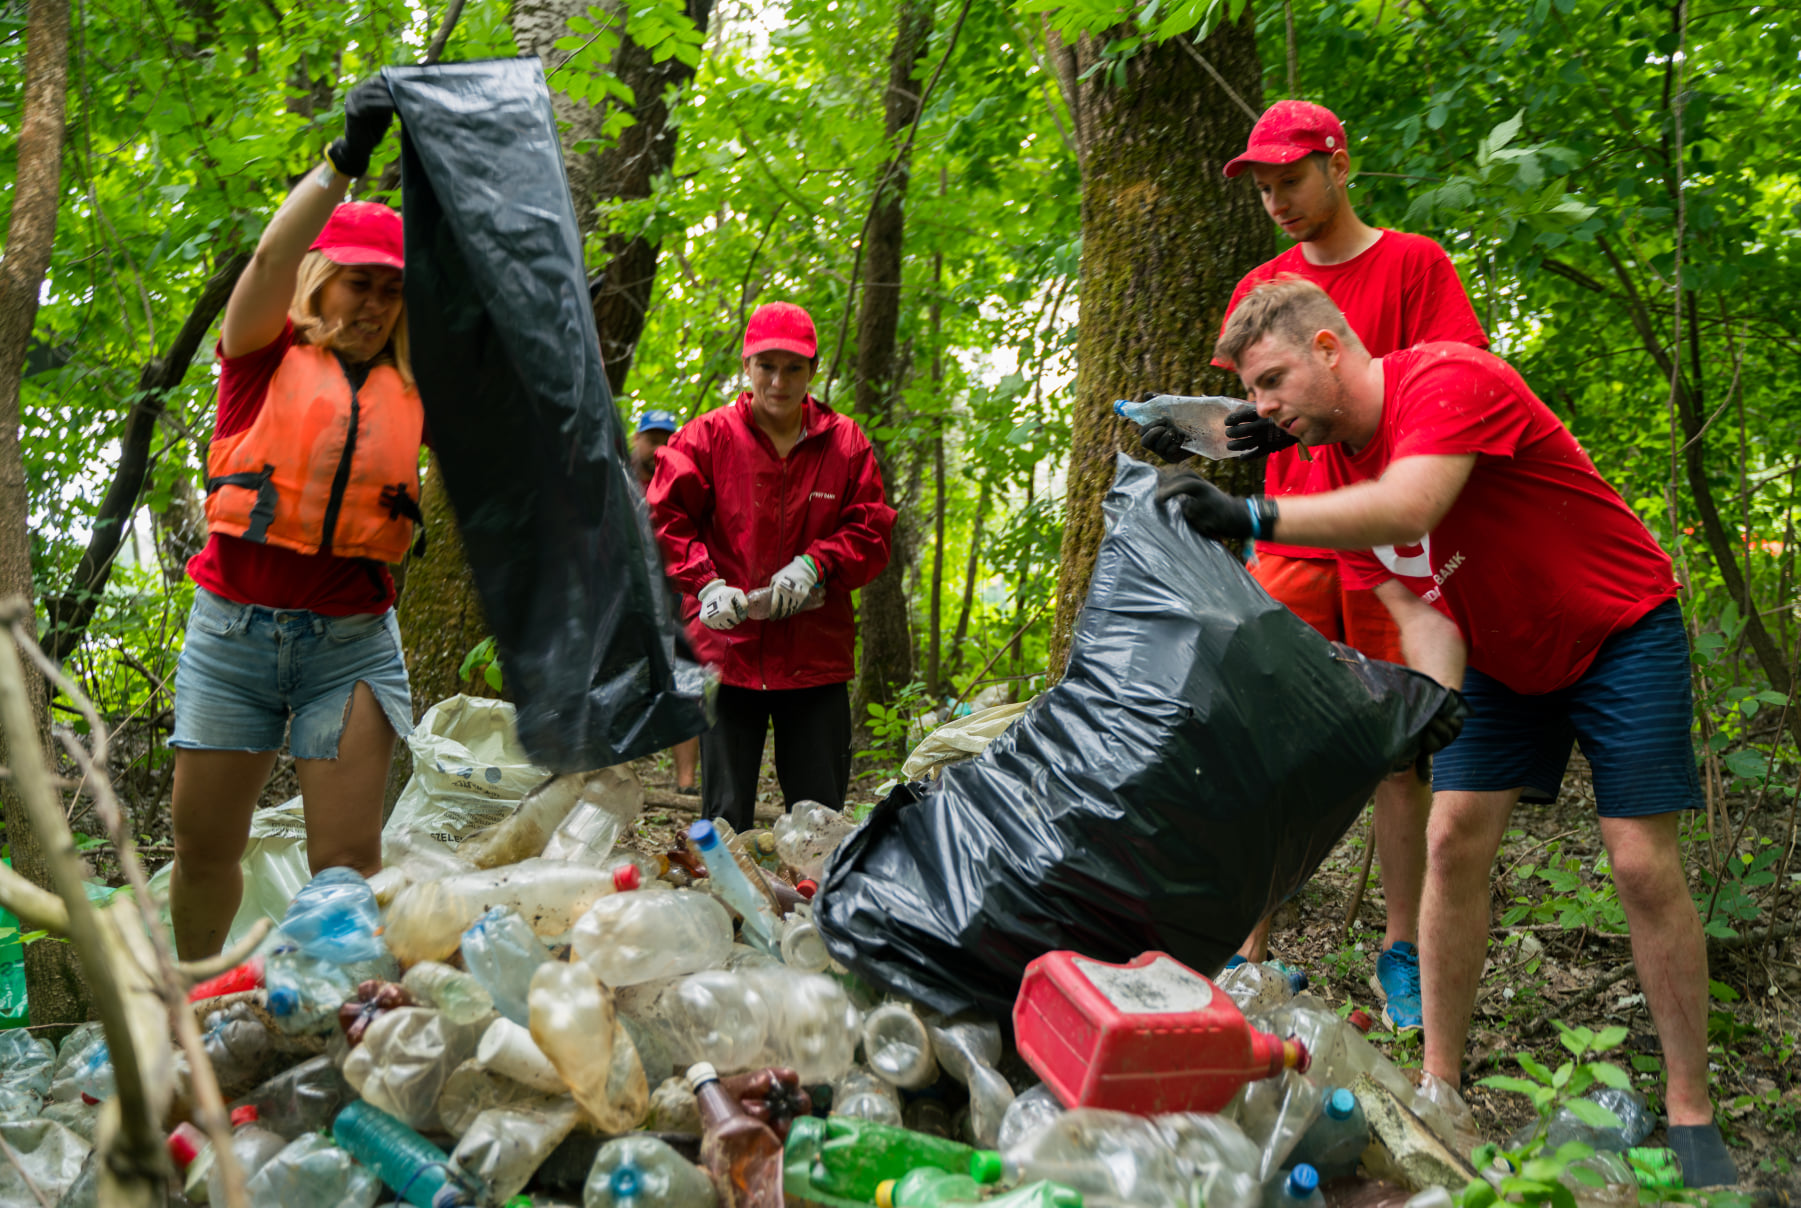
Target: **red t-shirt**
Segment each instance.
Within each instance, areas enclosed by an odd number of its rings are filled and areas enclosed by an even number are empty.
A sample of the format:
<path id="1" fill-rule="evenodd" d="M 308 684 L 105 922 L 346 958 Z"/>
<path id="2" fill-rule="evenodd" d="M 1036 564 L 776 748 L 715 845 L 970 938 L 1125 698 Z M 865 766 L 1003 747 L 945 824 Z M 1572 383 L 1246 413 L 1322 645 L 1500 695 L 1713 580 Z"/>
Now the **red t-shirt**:
<path id="1" fill-rule="evenodd" d="M 1432 341 L 1454 341 L 1485 349 L 1489 344 L 1453 264 L 1438 243 L 1422 236 L 1383 229 L 1374 245 L 1347 262 L 1331 265 L 1309 264 L 1299 243 L 1247 274 L 1239 283 L 1226 310 L 1227 320 L 1240 302 L 1254 287 L 1283 274 L 1294 274 L 1318 284 L 1336 304 L 1373 358 Z M 1325 488 L 1312 484 L 1314 463 L 1306 459 L 1298 446 L 1273 452 L 1265 460 L 1265 495 L 1305 494 Z M 1257 551 L 1289 557 L 1334 559 L 1334 552 L 1259 540 Z"/>
<path id="2" fill-rule="evenodd" d="M 1411 456 L 1477 454 L 1470 478 L 1446 515 L 1419 545 L 1338 552 L 1345 586 L 1370 589 L 1393 577 L 1457 622 L 1469 646 L 1468 664 L 1523 694 L 1544 694 L 1572 684 L 1588 668 L 1601 644 L 1677 593 L 1671 560 L 1635 514 L 1598 472 L 1573 436 L 1506 362 L 1462 343 L 1433 343 L 1383 357 L 1385 384 L 1382 419 L 1373 440 L 1353 456 L 1342 443 L 1316 448 L 1317 484 L 1324 491 L 1379 477 L 1392 462 Z"/>
<path id="3" fill-rule="evenodd" d="M 234 602 L 280 609 L 307 609 L 330 617 L 383 612 L 393 605 L 396 592 L 387 567 L 373 560 L 324 555 L 308 555 L 280 547 L 215 533 L 187 565 L 187 574 L 198 586 Z M 296 336 L 291 322 L 286 323 L 277 338 L 264 348 L 234 358 L 216 349 L 220 369 L 215 439 L 248 429 L 259 415 L 274 376 Z"/>

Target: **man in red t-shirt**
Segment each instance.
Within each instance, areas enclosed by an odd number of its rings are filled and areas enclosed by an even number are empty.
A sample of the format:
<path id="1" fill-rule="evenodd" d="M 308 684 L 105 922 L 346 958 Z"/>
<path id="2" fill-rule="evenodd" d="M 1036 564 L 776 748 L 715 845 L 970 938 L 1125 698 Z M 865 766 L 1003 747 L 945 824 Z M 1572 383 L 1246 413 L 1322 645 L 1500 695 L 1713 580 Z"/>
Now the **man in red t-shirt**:
<path id="1" fill-rule="evenodd" d="M 1429 341 L 1456 341 L 1483 349 L 1488 342 L 1454 266 L 1439 244 L 1425 237 L 1368 226 L 1355 214 L 1347 193 L 1350 164 L 1344 127 L 1330 110 L 1307 101 L 1285 100 L 1268 107 L 1251 132 L 1245 152 L 1224 166 L 1228 178 L 1250 170 L 1266 210 L 1295 245 L 1245 275 L 1229 300 L 1226 321 L 1253 287 L 1279 276 L 1294 274 L 1318 284 L 1343 312 L 1373 357 Z M 1380 784 L 1375 795 L 1374 828 L 1386 909 L 1385 936 L 1372 983 L 1384 999 L 1387 1018 L 1396 1031 L 1417 1029 L 1421 1024 L 1417 949 L 1420 897 L 1425 874 L 1425 834 L 1431 789 L 1410 769 Z M 1404 661 L 1395 623 L 1373 592 L 1342 583 L 1335 554 L 1329 550 L 1259 539 L 1250 572 L 1272 596 L 1331 639 L 1388 662 Z M 1304 458 L 1295 441 L 1248 410 L 1229 431 L 1235 448 L 1264 454 L 1264 494 L 1281 498 L 1318 489 L 1311 478 L 1317 463 Z M 1265 920 L 1240 952 L 1246 959 L 1261 960 L 1269 922 Z M 1183 460 L 1179 436 L 1166 460 Z M 1216 355 L 1214 364 L 1230 369 L 1232 364 Z"/>
<path id="2" fill-rule="evenodd" d="M 1349 585 L 1373 588 L 1396 619 L 1409 665 L 1463 691 L 1471 713 L 1460 736 L 1435 757 L 1427 878 L 1421 917 L 1425 1069 L 1456 1086 L 1487 944 L 1490 868 L 1523 788 L 1556 789 L 1573 741 L 1580 741 L 1593 770 L 1600 825 L 1650 1013 L 1662 1040 L 1670 1139 L 1691 1187 L 1733 1182 L 1737 1174 L 1711 1117 L 1706 1066 L 1707 955 L 1677 841 L 1680 812 L 1701 804 L 1692 750 L 1689 656 L 1670 559 L 1561 424 L 1505 362 L 1463 344 L 1435 342 L 1373 359 L 1325 293 L 1307 281 L 1284 278 L 1252 290 L 1226 327 L 1219 350 L 1235 364 L 1261 415 L 1317 453 L 1318 491 L 1302 496 L 1235 498 L 1191 472 L 1171 476 L 1159 495 L 1178 499 L 1187 522 L 1209 537 L 1268 536 L 1337 550 Z"/>

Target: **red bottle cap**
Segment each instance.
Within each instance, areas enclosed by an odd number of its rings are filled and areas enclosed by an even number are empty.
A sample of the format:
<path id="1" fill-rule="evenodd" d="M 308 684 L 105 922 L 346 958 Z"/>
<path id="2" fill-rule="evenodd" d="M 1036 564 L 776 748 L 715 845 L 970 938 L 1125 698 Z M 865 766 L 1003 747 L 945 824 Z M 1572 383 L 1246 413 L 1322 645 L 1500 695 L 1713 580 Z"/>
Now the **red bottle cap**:
<path id="1" fill-rule="evenodd" d="M 613 875 L 613 882 L 615 890 L 619 892 L 624 892 L 639 889 L 641 884 L 641 878 L 639 869 L 634 863 L 627 863 L 616 869 Z"/>
<path id="2" fill-rule="evenodd" d="M 185 1122 L 177 1126 L 167 1139 L 167 1149 L 178 1170 L 184 1172 L 201 1150 L 209 1144 L 208 1139 L 198 1127 L 191 1123 Z"/>
<path id="3" fill-rule="evenodd" d="M 1351 1011 L 1347 1018 L 1349 1023 L 1359 1031 L 1366 1034 L 1372 1030 L 1374 1021 L 1370 1014 L 1359 1007 Z"/>
<path id="4" fill-rule="evenodd" d="M 230 1113 L 230 1122 L 234 1129 L 246 1125 L 256 1123 L 259 1118 L 259 1110 L 253 1105 L 246 1105 L 233 1109 Z"/>
<path id="5" fill-rule="evenodd" d="M 809 878 L 796 882 L 794 889 L 803 897 L 811 902 L 818 890 L 817 882 Z"/>

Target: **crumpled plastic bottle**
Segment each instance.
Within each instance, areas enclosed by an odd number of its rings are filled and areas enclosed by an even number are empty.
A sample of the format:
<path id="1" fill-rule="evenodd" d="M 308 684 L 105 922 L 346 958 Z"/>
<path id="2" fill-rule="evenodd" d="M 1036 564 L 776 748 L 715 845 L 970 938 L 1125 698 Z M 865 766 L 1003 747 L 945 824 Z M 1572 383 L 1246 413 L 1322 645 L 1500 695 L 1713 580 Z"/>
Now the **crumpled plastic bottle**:
<path id="1" fill-rule="evenodd" d="M 1410 1107 L 1423 1123 L 1460 1156 L 1467 1160 L 1472 1150 L 1481 1144 L 1482 1140 L 1472 1112 L 1455 1088 L 1433 1074 L 1421 1072 Z"/>
<path id="2" fill-rule="evenodd" d="M 717 1197 L 711 1178 L 660 1139 L 648 1136 L 625 1136 L 608 1141 L 596 1155 L 583 1192 L 583 1208 L 716 1208 Z"/>
<path id="3" fill-rule="evenodd" d="M 77 1082 L 78 1075 L 86 1068 L 91 1053 L 97 1048 L 104 1048 L 106 1042 L 103 1030 L 98 1022 L 89 1022 L 75 1026 L 63 1039 L 58 1050 L 48 1093 L 52 1100 L 66 1102 L 80 1099 L 82 1092 Z"/>
<path id="4" fill-rule="evenodd" d="M 992 1149 L 997 1146 L 1002 1122 L 1015 1099 L 1013 1088 L 994 1067 L 1002 1057 L 1002 1035 L 997 1023 L 977 1020 L 948 1021 L 934 1017 L 928 1020 L 928 1030 L 936 1057 L 946 1072 L 967 1087 L 970 1095 L 969 1128 L 972 1140 L 979 1146 Z"/>
<path id="5" fill-rule="evenodd" d="M 13 1160 L 0 1160 L 0 1205 L 34 1205 L 39 1201 L 25 1182 L 26 1177 L 37 1191 L 54 1199 L 63 1195 L 78 1179 L 91 1148 L 86 1141 L 61 1124 L 40 1117 L 31 1119 L 0 1121 L 0 1138 L 11 1149 Z"/>
<path id="6" fill-rule="evenodd" d="M 848 817 L 817 802 L 804 800 L 795 803 L 786 814 L 775 822 L 773 829 L 777 852 L 783 862 L 799 876 L 817 881 L 821 879 L 830 857 L 858 825 Z"/>
<path id="7" fill-rule="evenodd" d="M 602 1131 L 618 1133 L 638 1127 L 648 1109 L 649 1087 L 633 1044 L 618 1020 L 613 995 L 585 964 L 553 962 L 541 966 L 533 976 L 529 992 L 531 1037 L 560 1074 L 575 1100 Z"/>
<path id="8" fill-rule="evenodd" d="M 672 1056 L 683 1067 L 702 1061 L 725 1073 L 751 1069 L 765 1056 L 771 1012 L 758 989 L 742 974 L 721 968 L 693 973 L 666 987 L 649 1006 L 649 1017 L 667 1038 Z"/>
<path id="9" fill-rule="evenodd" d="M 575 804 L 559 824 L 541 851 L 544 858 L 580 862 L 598 865 L 609 855 L 621 835 L 630 833 L 643 807 L 643 789 L 629 765 L 620 765 L 586 774 Z"/>
<path id="10" fill-rule="evenodd" d="M 48 1095 L 56 1062 L 56 1049 L 49 1041 L 32 1035 L 23 1029 L 0 1030 L 0 1089 L 22 1092 L 39 1100 Z"/>
<path id="11" fill-rule="evenodd" d="M 206 1018 L 201 1041 L 222 1092 L 230 1100 L 254 1085 L 272 1060 L 273 1048 L 269 1031 L 256 1017 L 251 1003 L 240 1002 L 224 1010 L 214 1012 Z M 178 1079 L 185 1085 L 189 1076 L 184 1053 L 177 1052 Z"/>
<path id="12" fill-rule="evenodd" d="M 362 1044 L 351 1051 L 343 1066 L 344 1077 L 372 1106 L 422 1131 L 436 1131 L 440 1125 L 435 1105 L 449 1072 L 473 1054 L 481 1032 L 451 1023 L 436 1011 L 419 1007 L 401 1007 L 383 1014 L 365 1033 Z"/>
<path id="13" fill-rule="evenodd" d="M 319 1133 L 309 1131 L 292 1142 L 268 1161 L 247 1184 L 247 1200 L 254 1205 L 279 1205 L 283 1208 L 373 1208 L 382 1193 L 382 1182 L 374 1172 L 357 1163 L 350 1154 Z"/>
<path id="14" fill-rule="evenodd" d="M 293 1035 L 305 1035 L 327 1030 L 335 1023 L 339 1008 L 355 994 L 356 982 L 347 967 L 308 956 L 292 943 L 282 942 L 268 952 L 265 959 L 265 998 L 268 1011 L 280 1029 Z"/>
<path id="15" fill-rule="evenodd" d="M 287 1140 L 259 1124 L 258 1110 L 253 1106 L 245 1105 L 232 1110 L 230 1118 L 233 1126 L 232 1151 L 246 1180 L 253 1178 L 257 1172 L 287 1146 Z M 227 1202 L 222 1168 L 215 1162 L 206 1177 L 207 1200 L 210 1204 L 224 1206 Z"/>
<path id="16" fill-rule="evenodd" d="M 422 960 L 446 960 L 457 950 L 466 930 L 486 911 L 499 907 L 511 909 L 528 921 L 537 936 L 548 938 L 562 935 L 600 899 L 637 883 L 637 868 L 629 862 L 609 872 L 580 863 L 533 858 L 507 865 L 464 872 L 411 884 L 396 896 L 387 913 L 384 937 L 391 952 L 407 966 Z"/>
<path id="17" fill-rule="evenodd" d="M 380 937 L 380 912 L 369 884 L 356 870 L 342 866 L 324 869 L 299 890 L 287 909 L 279 928 L 281 935 L 310 957 L 341 966 L 376 960 L 385 953 Z"/>
<path id="18" fill-rule="evenodd" d="M 1639 1181 L 1627 1161 L 1618 1152 L 1602 1151 L 1568 1164 L 1559 1177 L 1561 1182 L 1571 1191 L 1579 1208 L 1634 1208 L 1639 1202 Z"/>
<path id="19" fill-rule="evenodd" d="M 436 1104 L 443 1129 L 455 1138 L 463 1136 L 481 1113 L 491 1109 L 517 1107 L 547 1108 L 554 1101 L 567 1097 L 565 1088 L 550 1093 L 528 1086 L 484 1068 L 476 1057 L 459 1064 L 446 1079 Z"/>
<path id="20" fill-rule="evenodd" d="M 816 1085 L 832 1081 L 852 1066 L 862 1017 L 837 979 L 822 974 L 798 974 L 780 965 L 743 970 L 770 1008 L 770 1028 L 765 1060 L 757 1063 L 795 1069 L 804 1085 Z"/>
<path id="21" fill-rule="evenodd" d="M 1248 1082 L 1221 1113 L 1236 1123 L 1260 1152 L 1258 1176 L 1260 1182 L 1272 1183 L 1280 1170 L 1290 1164 L 1290 1155 L 1321 1113 L 1322 1091 L 1294 1070 L 1287 1070 L 1279 1077 Z"/>
<path id="22" fill-rule="evenodd" d="M 479 1112 L 449 1158 L 452 1167 L 464 1184 L 481 1188 L 483 1203 L 503 1203 L 524 1189 L 543 1160 L 573 1130 L 581 1113 L 572 1099 L 562 1098 L 540 1106 L 493 1108 Z"/>
<path id="23" fill-rule="evenodd" d="M 732 947 L 732 924 L 723 906 L 709 895 L 688 891 L 627 894 L 599 901 L 578 920 L 570 937 L 574 952 L 606 984 L 616 988 L 715 968 L 725 960 Z"/>
<path id="24" fill-rule="evenodd" d="M 441 963 L 426 961 L 415 965 L 407 970 L 401 985 L 416 1002 L 436 1008 L 451 1022 L 461 1025 L 473 1025 L 487 1018 L 495 1009 L 492 997 L 479 980 L 470 974 Z"/>
<path id="25" fill-rule="evenodd" d="M 467 971 L 487 993 L 494 1009 L 516 1024 L 525 1026 L 529 1018 L 529 1008 L 526 997 L 532 976 L 540 966 L 551 959 L 550 953 L 530 924 L 514 909 L 497 907 L 482 914 L 464 933 L 461 940 L 461 951 Z"/>
<path id="26" fill-rule="evenodd" d="M 1233 1125 L 1219 1116 L 1173 1115 L 1150 1118 L 1096 1109 L 1075 1109 L 1060 1116 L 1003 1154 L 1007 1174 L 1015 1181 L 1047 1179 L 1080 1191 L 1086 1208 L 1187 1208 L 1192 1203 L 1204 1203 L 1210 1208 L 1258 1208 L 1262 1199 L 1258 1149 Z"/>
<path id="27" fill-rule="evenodd" d="M 1246 1016 L 1268 1012 L 1292 999 L 1306 985 L 1305 976 L 1267 964 L 1246 962 L 1223 971 L 1214 983 L 1228 994 Z"/>
<path id="28" fill-rule="evenodd" d="M 1549 1121 L 1546 1130 L 1546 1147 L 1552 1152 L 1572 1141 L 1581 1142 L 1598 1151 L 1621 1153 L 1640 1145 L 1655 1127 L 1655 1118 L 1649 1111 L 1644 1097 L 1632 1089 L 1597 1086 L 1582 1097 L 1614 1113 L 1621 1122 L 1619 1128 L 1598 1128 L 1585 1124 L 1565 1105 Z M 1516 1148 L 1532 1138 L 1539 1122 L 1533 1121 L 1515 1133 L 1509 1143 Z"/>
<path id="29" fill-rule="evenodd" d="M 1005 1111 L 995 1142 L 990 1147 L 1004 1152 L 1018 1146 L 1029 1136 L 1053 1121 L 1066 1110 L 1049 1087 L 1040 1083 L 1018 1094 Z"/>
<path id="30" fill-rule="evenodd" d="M 343 1105 L 355 1097 L 355 1093 L 329 1055 L 321 1055 L 304 1061 L 260 1084 L 243 1101 L 258 1108 L 259 1123 L 289 1140 L 326 1128 Z"/>

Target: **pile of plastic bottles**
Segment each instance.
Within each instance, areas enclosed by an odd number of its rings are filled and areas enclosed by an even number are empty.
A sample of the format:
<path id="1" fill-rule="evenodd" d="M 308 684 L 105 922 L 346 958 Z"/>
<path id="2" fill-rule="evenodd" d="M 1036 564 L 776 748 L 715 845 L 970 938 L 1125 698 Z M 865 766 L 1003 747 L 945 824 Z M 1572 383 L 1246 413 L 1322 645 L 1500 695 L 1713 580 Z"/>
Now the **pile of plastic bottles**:
<path id="1" fill-rule="evenodd" d="M 810 897 L 828 858 L 855 824 L 816 803 L 800 803 L 770 831 L 736 836 L 723 823 L 697 822 L 674 850 L 648 855 L 618 846 L 633 831 L 643 795 L 629 774 L 615 770 L 551 779 L 495 828 L 465 842 L 452 861 L 439 852 L 395 862 L 370 881 L 346 869 L 326 870 L 304 887 L 254 959 L 193 993 L 206 1013 L 203 1044 L 232 1107 L 232 1147 L 254 1203 L 306 1208 L 399 1201 L 438 1208 L 457 1205 L 712 1206 L 836 1205 L 1270 1208 L 1320 1204 L 1319 1183 L 1355 1173 L 1370 1134 L 1351 1083 L 1367 1073 L 1452 1136 L 1464 1118 L 1422 1094 L 1351 1026 L 1273 965 L 1239 965 L 1217 983 L 1260 1029 L 1304 1040 L 1313 1064 L 1248 1084 L 1220 1114 L 1140 1115 L 1066 1105 L 1034 1081 L 993 1020 L 945 1019 L 903 1000 L 882 999 L 832 959 L 811 920 Z M 98 1172 L 91 1150 L 99 1102 L 112 1093 L 111 1065 L 97 1025 L 84 1025 L 55 1048 L 22 1032 L 0 1033 L 0 1130 L 42 1191 L 71 1207 L 96 1203 Z M 168 1143 L 187 1203 L 224 1202 L 212 1142 L 190 1123 L 174 1122 Z M 185 1066 L 178 1060 L 177 1118 L 189 1112 Z M 13 1191 L 0 1167 L 0 1203 L 31 1202 Z"/>

